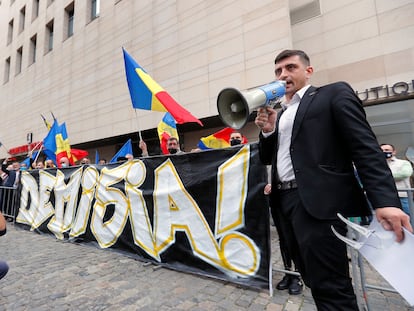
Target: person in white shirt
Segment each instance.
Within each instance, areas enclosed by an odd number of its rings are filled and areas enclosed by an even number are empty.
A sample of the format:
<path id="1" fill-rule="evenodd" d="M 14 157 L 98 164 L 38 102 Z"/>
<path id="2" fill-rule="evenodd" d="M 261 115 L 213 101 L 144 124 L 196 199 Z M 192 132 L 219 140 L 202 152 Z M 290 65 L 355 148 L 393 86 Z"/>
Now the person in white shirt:
<path id="1" fill-rule="evenodd" d="M 397 189 L 404 189 L 411 188 L 410 178 L 413 172 L 412 166 L 410 162 L 406 160 L 398 159 L 396 156 L 396 151 L 395 147 L 391 144 L 384 144 L 380 144 L 383 151 L 387 160 L 388 165 L 390 168 L 396 184 Z M 407 191 L 399 191 L 398 193 L 401 203 L 403 211 L 410 216 L 410 208 L 408 200 L 408 195 Z"/>

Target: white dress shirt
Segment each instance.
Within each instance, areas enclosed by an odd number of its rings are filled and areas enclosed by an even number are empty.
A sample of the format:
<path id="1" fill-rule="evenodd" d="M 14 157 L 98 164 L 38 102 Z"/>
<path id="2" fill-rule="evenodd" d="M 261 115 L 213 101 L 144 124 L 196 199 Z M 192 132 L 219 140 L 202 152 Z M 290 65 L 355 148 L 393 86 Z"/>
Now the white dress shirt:
<path id="1" fill-rule="evenodd" d="M 307 85 L 296 92 L 290 101 L 285 101 L 281 104 L 284 111 L 279 120 L 278 137 L 277 166 L 278 179 L 283 182 L 294 180 L 295 176 L 291 159 L 290 150 L 291 141 L 293 125 L 298 108 L 301 100 L 304 94 L 311 85 Z M 270 136 L 273 132 L 268 133 L 262 133 L 264 137 Z"/>

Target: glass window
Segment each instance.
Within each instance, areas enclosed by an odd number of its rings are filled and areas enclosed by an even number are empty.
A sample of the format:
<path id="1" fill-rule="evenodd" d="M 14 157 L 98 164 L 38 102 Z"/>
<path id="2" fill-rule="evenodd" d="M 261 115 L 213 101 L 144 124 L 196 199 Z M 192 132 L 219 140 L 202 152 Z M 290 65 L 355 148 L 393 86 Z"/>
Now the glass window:
<path id="1" fill-rule="evenodd" d="M 17 75 L 21 73 L 22 65 L 23 48 L 21 47 L 17 50 L 16 57 L 16 75 Z"/>
<path id="2" fill-rule="evenodd" d="M 34 35 L 30 40 L 30 49 L 29 60 L 29 64 L 32 64 L 36 62 L 37 43 L 37 35 Z"/>
<path id="3" fill-rule="evenodd" d="M 397 155 L 399 158 L 403 158 L 408 147 L 414 147 L 414 99 L 408 99 L 410 100 L 399 101 L 365 107 L 368 121 L 377 137 L 377 139 L 380 144 L 387 143 L 394 145 L 397 150 Z"/>
<path id="4" fill-rule="evenodd" d="M 25 16 L 26 14 L 25 9 L 26 11 L 25 6 L 20 10 L 20 17 L 19 32 L 21 32 L 24 30 L 25 20 Z"/>
<path id="5" fill-rule="evenodd" d="M 32 21 L 36 19 L 38 17 L 39 13 L 39 1 L 41 0 L 33 0 L 32 5 Z"/>
<path id="6" fill-rule="evenodd" d="M 10 57 L 8 57 L 5 62 L 4 79 L 4 83 L 7 83 L 9 81 L 10 75 Z"/>
<path id="7" fill-rule="evenodd" d="M 73 2 L 65 8 L 65 16 L 66 32 L 65 36 L 67 38 L 72 36 L 74 32 L 74 2 Z"/>
<path id="8" fill-rule="evenodd" d="M 100 0 L 91 0 L 91 20 L 92 20 L 99 16 L 100 10 Z"/>
<path id="9" fill-rule="evenodd" d="M 9 45 L 12 41 L 13 36 L 14 20 L 12 19 L 9 23 L 8 31 L 8 35 L 7 44 Z"/>
<path id="10" fill-rule="evenodd" d="M 54 33 L 53 20 L 51 20 L 46 26 L 46 34 L 45 47 L 45 51 L 46 53 L 52 50 L 53 50 L 53 37 Z"/>

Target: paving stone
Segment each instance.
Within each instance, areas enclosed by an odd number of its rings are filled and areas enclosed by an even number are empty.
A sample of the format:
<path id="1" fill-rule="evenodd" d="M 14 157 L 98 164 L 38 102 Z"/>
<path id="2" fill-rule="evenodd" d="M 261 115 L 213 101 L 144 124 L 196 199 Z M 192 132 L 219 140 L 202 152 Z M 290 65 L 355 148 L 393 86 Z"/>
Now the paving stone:
<path id="1" fill-rule="evenodd" d="M 10 267 L 8 275 L 0 281 L 0 311 L 54 310 L 65 311 L 76 311 L 80 310 L 91 311 L 115 310 L 130 311 L 167 311 L 188 310 L 213 311 L 230 310 L 234 311 L 255 310 L 278 311 L 317 311 L 309 289 L 305 288 L 302 295 L 291 296 L 285 291 L 275 291 L 272 298 L 266 290 L 248 289 L 231 283 L 176 271 L 144 263 L 130 256 L 106 249 L 99 249 L 92 243 L 73 243 L 56 240 L 54 236 L 27 231 L 10 224 L 7 235 L 0 238 L 1 259 L 7 261 Z M 413 311 L 397 293 L 374 290 L 368 290 L 368 300 L 372 310 L 382 310 Z M 369 265 L 364 261 L 367 283 L 378 286 L 390 287 Z M 282 263 L 277 241 L 275 227 L 271 227 L 273 268 L 282 268 Z M 273 285 L 284 275 L 276 270 L 273 275 Z"/>

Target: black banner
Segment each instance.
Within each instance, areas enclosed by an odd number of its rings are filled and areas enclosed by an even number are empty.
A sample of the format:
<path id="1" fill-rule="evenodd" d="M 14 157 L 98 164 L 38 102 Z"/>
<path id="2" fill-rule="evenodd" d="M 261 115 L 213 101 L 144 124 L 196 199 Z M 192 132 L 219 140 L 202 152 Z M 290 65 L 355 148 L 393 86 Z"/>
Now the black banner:
<path id="1" fill-rule="evenodd" d="M 268 204 L 263 192 L 266 181 L 266 167 L 259 161 L 257 143 L 238 147 L 168 156 L 155 156 L 102 166 L 94 165 L 77 166 L 63 169 L 32 170 L 22 174 L 21 181 L 20 205 L 16 222 L 37 230 L 54 234 L 56 238 L 80 241 L 96 241 L 101 248 L 114 248 L 128 252 L 142 260 L 149 261 L 178 270 L 205 275 L 256 288 L 269 288 L 270 248 Z"/>

